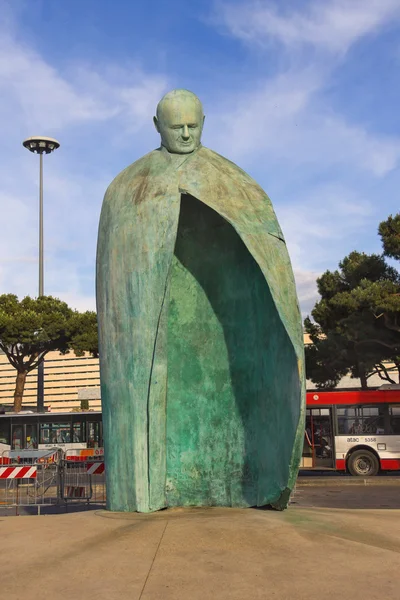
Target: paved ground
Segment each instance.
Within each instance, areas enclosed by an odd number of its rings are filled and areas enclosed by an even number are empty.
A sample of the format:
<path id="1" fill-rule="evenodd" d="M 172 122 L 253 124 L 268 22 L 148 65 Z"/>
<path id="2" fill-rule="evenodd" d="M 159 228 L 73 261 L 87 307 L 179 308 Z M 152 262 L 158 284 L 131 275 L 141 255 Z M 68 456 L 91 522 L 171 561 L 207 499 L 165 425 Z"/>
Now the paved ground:
<path id="1" fill-rule="evenodd" d="M 266 510 L 209 509 L 169 510 L 150 515 L 108 513 L 103 510 L 76 512 L 24 518 L 11 516 L 15 509 L 4 509 L 0 514 L 0 534 L 2 553 L 0 589 L 4 598 L 40 600 L 44 597 L 63 599 L 93 597 L 97 600 L 205 600 L 209 599 L 250 600 L 264 599 L 289 600 L 332 600 L 345 595 L 353 600 L 390 600 L 399 598 L 400 580 L 400 478 L 382 477 L 365 480 L 343 476 L 303 476 L 299 478 L 291 506 L 283 513 Z"/>
<path id="2" fill-rule="evenodd" d="M 0 518 L 0 535 L 2 552 L 0 589 L 4 598 L 41 600 L 45 597 L 63 600 L 74 598 L 95 598 L 99 600 L 255 600 L 259 599 L 294 600 L 335 600 L 344 596 L 356 600 L 398 599 L 400 583 L 400 510 L 344 510 L 305 508 L 294 506 L 282 513 L 260 510 L 218 509 L 168 510 L 151 515 L 115 514 L 102 511 L 29 518 L 14 517 Z"/>

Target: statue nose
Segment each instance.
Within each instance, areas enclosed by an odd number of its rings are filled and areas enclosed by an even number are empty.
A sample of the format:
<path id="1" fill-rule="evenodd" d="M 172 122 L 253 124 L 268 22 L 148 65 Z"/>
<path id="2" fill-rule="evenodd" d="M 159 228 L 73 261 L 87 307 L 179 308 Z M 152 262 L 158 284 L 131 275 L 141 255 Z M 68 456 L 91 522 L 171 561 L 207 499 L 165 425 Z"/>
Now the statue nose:
<path id="1" fill-rule="evenodd" d="M 186 140 L 189 139 L 190 135 L 189 137 L 189 131 L 187 125 L 185 125 L 183 129 L 182 136 L 182 138 Z"/>

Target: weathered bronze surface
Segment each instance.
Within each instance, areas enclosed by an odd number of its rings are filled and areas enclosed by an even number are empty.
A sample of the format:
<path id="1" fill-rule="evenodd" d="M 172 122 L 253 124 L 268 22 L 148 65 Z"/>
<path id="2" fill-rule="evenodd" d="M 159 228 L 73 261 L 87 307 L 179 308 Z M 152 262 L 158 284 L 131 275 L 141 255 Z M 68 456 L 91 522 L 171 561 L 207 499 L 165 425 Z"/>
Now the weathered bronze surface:
<path id="1" fill-rule="evenodd" d="M 107 483 L 107 500 L 109 510 L 150 512 L 168 506 L 260 506 L 268 504 L 284 509 L 297 474 L 304 432 L 304 369 L 302 327 L 292 270 L 284 239 L 269 199 L 256 182 L 234 164 L 200 144 L 204 115 L 198 97 L 184 90 L 175 90 L 162 98 L 154 122 L 163 144 L 121 172 L 110 185 L 105 195 L 100 221 L 97 262 L 97 295 L 100 341 L 100 358 Z"/>

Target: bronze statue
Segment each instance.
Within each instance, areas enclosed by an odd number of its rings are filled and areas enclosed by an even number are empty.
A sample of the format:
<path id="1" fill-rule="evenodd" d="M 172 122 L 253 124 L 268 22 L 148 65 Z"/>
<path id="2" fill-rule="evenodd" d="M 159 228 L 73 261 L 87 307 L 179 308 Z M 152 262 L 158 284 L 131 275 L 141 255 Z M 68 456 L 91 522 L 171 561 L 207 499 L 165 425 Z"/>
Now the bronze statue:
<path id="1" fill-rule="evenodd" d="M 106 191 L 100 221 L 97 261 L 97 297 L 100 339 L 100 361 L 107 482 L 107 505 L 110 510 L 148 512 L 171 506 L 260 506 L 268 504 L 284 509 L 297 474 L 304 433 L 304 371 L 302 327 L 292 270 L 284 239 L 269 198 L 251 177 L 231 162 L 200 144 L 204 118 L 201 101 L 188 90 L 174 90 L 161 99 L 154 120 L 162 145 L 128 167 L 117 176 Z"/>

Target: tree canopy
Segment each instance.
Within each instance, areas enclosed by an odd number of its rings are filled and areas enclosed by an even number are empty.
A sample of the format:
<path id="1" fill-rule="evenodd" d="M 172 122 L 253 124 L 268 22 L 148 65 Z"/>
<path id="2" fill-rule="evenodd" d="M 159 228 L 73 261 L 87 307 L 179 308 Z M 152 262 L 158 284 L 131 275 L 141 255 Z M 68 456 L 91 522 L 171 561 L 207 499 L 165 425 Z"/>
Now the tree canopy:
<path id="1" fill-rule="evenodd" d="M 305 330 L 310 336 L 312 344 L 306 347 L 306 357 L 307 375 L 319 388 L 334 388 L 345 374 L 349 374 L 354 378 L 360 378 L 361 388 L 366 388 L 370 377 L 375 374 L 387 383 L 397 383 L 400 379 L 400 273 L 387 262 L 386 256 L 400 258 L 399 234 L 400 214 L 380 224 L 379 229 L 384 249 L 383 255 L 352 252 L 339 263 L 339 269 L 333 272 L 327 270 L 317 281 L 318 291 L 321 297 L 311 312 L 312 318 L 307 317 L 305 321 Z"/>
<path id="2" fill-rule="evenodd" d="M 37 298 L 26 297 L 19 301 L 17 296 L 12 294 L 0 295 L 0 348 L 6 355 L 10 363 L 17 371 L 14 399 L 14 408 L 17 412 L 21 410 L 23 395 L 27 374 L 38 366 L 44 359 L 48 352 L 55 351 L 65 354 L 72 350 L 78 355 L 82 355 L 86 350 L 94 356 L 98 356 L 97 333 L 97 318 L 94 312 L 80 313 L 70 308 L 65 302 L 50 296 L 44 296 Z"/>
<path id="3" fill-rule="evenodd" d="M 386 256 L 400 260 L 400 213 L 394 216 L 389 216 L 387 220 L 380 223 L 378 230 L 382 240 L 384 252 Z"/>

